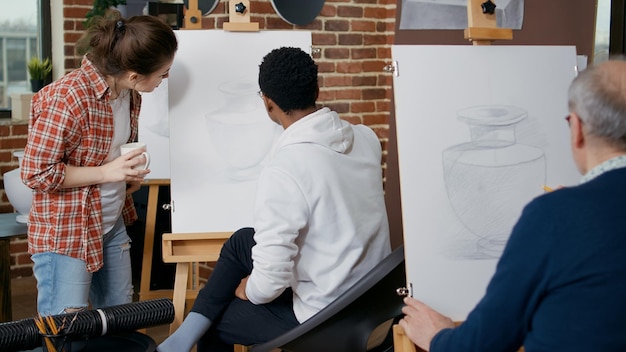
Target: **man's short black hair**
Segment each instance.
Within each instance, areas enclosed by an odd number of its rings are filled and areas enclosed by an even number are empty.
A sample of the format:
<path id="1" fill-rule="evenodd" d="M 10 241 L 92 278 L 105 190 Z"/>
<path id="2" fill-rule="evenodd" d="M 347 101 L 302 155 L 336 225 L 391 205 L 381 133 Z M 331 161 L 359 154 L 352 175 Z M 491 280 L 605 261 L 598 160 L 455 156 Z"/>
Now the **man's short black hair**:
<path id="1" fill-rule="evenodd" d="M 259 86 L 263 95 L 273 100 L 281 109 L 287 113 L 293 110 L 300 110 L 315 107 L 316 101 L 318 94 L 318 68 L 311 56 L 299 48 L 287 47 L 282 47 L 273 50 L 264 57 L 259 69 Z"/>

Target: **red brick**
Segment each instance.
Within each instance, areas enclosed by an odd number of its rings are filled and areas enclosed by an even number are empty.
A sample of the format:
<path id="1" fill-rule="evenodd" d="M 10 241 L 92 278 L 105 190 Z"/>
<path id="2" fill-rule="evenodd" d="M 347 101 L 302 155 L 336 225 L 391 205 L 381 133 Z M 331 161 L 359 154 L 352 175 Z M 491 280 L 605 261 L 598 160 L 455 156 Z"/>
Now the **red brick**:
<path id="1" fill-rule="evenodd" d="M 391 52 L 391 47 L 378 47 L 377 49 L 376 47 L 377 53 L 377 57 L 382 58 L 390 58 L 392 57 Z"/>
<path id="2" fill-rule="evenodd" d="M 395 28 L 395 23 L 385 22 L 377 22 L 376 25 L 376 32 L 386 32 L 393 31 Z"/>
<path id="3" fill-rule="evenodd" d="M 10 252 L 12 253 L 16 253 L 27 252 L 28 248 L 28 244 L 26 241 L 14 240 L 12 239 L 10 243 Z M 26 235 L 25 235 L 21 237 L 26 237 Z M 28 258 L 29 260 L 30 262 L 30 258 Z"/>
<path id="4" fill-rule="evenodd" d="M 301 29 L 313 31 L 321 31 L 323 28 L 323 21 L 318 19 L 315 19 L 314 21 L 304 26 L 298 26 L 294 27 L 297 29 Z"/>
<path id="5" fill-rule="evenodd" d="M 365 100 L 384 99 L 386 96 L 386 89 L 382 88 L 365 88 L 367 89 L 363 89 L 363 99 Z"/>
<path id="6" fill-rule="evenodd" d="M 361 90 L 359 89 L 340 89 L 342 90 L 337 90 L 335 94 L 337 99 L 342 100 L 359 100 L 361 97 Z"/>
<path id="7" fill-rule="evenodd" d="M 354 77 L 352 80 L 352 85 L 356 87 L 357 86 L 375 86 L 376 84 L 377 78 L 374 76 L 357 76 L 359 77 Z"/>
<path id="8" fill-rule="evenodd" d="M 338 44 L 340 45 L 353 46 L 359 45 L 359 46 L 363 44 L 363 35 L 361 34 L 339 34 L 338 37 Z"/>
<path id="9" fill-rule="evenodd" d="M 364 11 L 364 17 L 369 18 L 386 19 L 387 17 L 388 12 L 385 8 L 375 7 L 366 7 Z"/>
<path id="10" fill-rule="evenodd" d="M 323 7 L 320 13 L 320 16 L 325 17 L 336 17 L 337 13 L 337 7 L 334 5 L 328 4 L 328 0 Z"/>
<path id="11" fill-rule="evenodd" d="M 28 123 L 26 122 L 19 122 L 21 123 L 16 123 L 12 124 L 11 133 L 14 136 L 23 136 L 26 138 L 28 134 Z"/>
<path id="12" fill-rule="evenodd" d="M 362 20 L 354 20 L 350 21 L 351 30 L 353 31 L 370 32 L 374 32 L 376 29 L 376 22 L 372 21 Z"/>
<path id="13" fill-rule="evenodd" d="M 389 119 L 389 114 L 385 112 L 378 112 L 374 114 L 368 114 L 364 116 L 364 122 L 365 120 L 368 125 L 374 126 L 378 126 L 380 129 L 380 126 L 385 126 L 384 128 L 388 129 Z"/>
<path id="14" fill-rule="evenodd" d="M 382 45 L 387 44 L 387 40 L 388 38 L 386 35 L 382 34 L 365 34 L 364 37 L 364 45 Z"/>
<path id="15" fill-rule="evenodd" d="M 347 59 L 350 57 L 350 53 L 349 49 L 345 48 L 326 48 L 328 49 L 324 49 L 324 57 L 328 59 Z"/>
<path id="16" fill-rule="evenodd" d="M 331 62 L 317 62 L 318 68 L 318 72 L 321 73 L 331 72 L 335 72 L 335 63 Z"/>
<path id="17" fill-rule="evenodd" d="M 350 27 L 350 22 L 346 20 L 327 20 L 324 26 L 326 31 L 349 31 Z"/>
<path id="18" fill-rule="evenodd" d="M 351 78 L 347 76 L 343 75 L 339 76 L 324 77 L 324 87 L 336 87 L 340 86 L 342 87 L 351 85 Z"/>
<path id="19" fill-rule="evenodd" d="M 67 32 L 64 35 L 64 39 L 66 43 L 75 43 L 81 38 L 82 34 L 83 33 Z"/>
<path id="20" fill-rule="evenodd" d="M 89 10 L 89 8 L 72 7 L 65 7 L 63 10 L 63 14 L 65 18 L 69 18 L 86 19 L 86 15 Z"/>
<path id="21" fill-rule="evenodd" d="M 287 22 L 280 18 L 276 17 L 277 18 L 267 18 L 267 29 L 292 29 L 295 27 Z"/>
<path id="22" fill-rule="evenodd" d="M 260 14 L 275 14 L 275 11 L 273 7 L 269 1 L 254 1 L 256 2 L 251 2 L 250 7 L 250 9 L 251 13 Z"/>
<path id="23" fill-rule="evenodd" d="M 13 156 L 11 151 L 6 150 L 4 151 L 0 151 L 0 162 L 6 163 L 9 162 L 13 161 Z"/>
<path id="24" fill-rule="evenodd" d="M 11 135 L 11 131 L 10 126 L 0 126 L 0 137 L 4 137 L 9 136 Z"/>
<path id="25" fill-rule="evenodd" d="M 320 90 L 320 95 L 319 93 L 318 100 L 319 102 L 328 101 L 333 101 L 336 99 L 335 95 L 335 91 L 326 89 L 322 90 Z"/>
<path id="26" fill-rule="evenodd" d="M 353 102 L 351 105 L 351 112 L 356 113 L 364 113 L 375 112 L 375 102 L 362 101 L 360 102 Z"/>
<path id="27" fill-rule="evenodd" d="M 93 5 L 93 0 L 64 0 L 64 4 L 67 5 L 82 5 L 90 7 L 94 6 Z"/>
<path id="28" fill-rule="evenodd" d="M 33 263 L 31 259 L 30 254 L 27 253 L 27 250 L 25 250 L 24 253 L 19 253 L 16 257 L 16 263 L 18 266 L 27 265 L 32 265 Z"/>
<path id="29" fill-rule="evenodd" d="M 379 112 L 386 112 L 390 113 L 391 111 L 391 102 L 389 101 L 376 101 L 376 111 Z"/>
<path id="30" fill-rule="evenodd" d="M 365 72 L 369 72 L 382 73 L 384 68 L 388 63 L 384 61 L 374 60 L 370 60 L 372 61 L 365 61 L 363 64 L 363 71 Z"/>
<path id="31" fill-rule="evenodd" d="M 360 62 L 347 61 L 337 62 L 337 73 L 358 73 L 362 72 L 362 66 Z"/>
<path id="32" fill-rule="evenodd" d="M 0 149 L 19 149 L 24 148 L 26 143 L 24 138 L 14 138 L 8 137 L 10 138 L 2 139 L 0 141 Z"/>
<path id="33" fill-rule="evenodd" d="M 351 57 L 353 60 L 360 59 L 375 59 L 377 56 L 377 48 L 368 47 L 367 48 L 363 48 L 351 49 Z"/>
<path id="34" fill-rule="evenodd" d="M 337 43 L 337 36 L 336 34 L 328 33 L 313 33 L 312 36 L 312 43 L 314 46 L 327 45 L 336 45 Z"/>
<path id="35" fill-rule="evenodd" d="M 65 20 L 63 23 L 63 29 L 66 31 L 70 30 L 70 31 L 75 29 L 75 26 L 74 21 L 70 20 Z"/>
<path id="36" fill-rule="evenodd" d="M 359 18 L 363 17 L 364 12 L 362 7 L 350 6 L 338 6 L 337 9 L 337 13 L 338 17 L 354 17 Z"/>

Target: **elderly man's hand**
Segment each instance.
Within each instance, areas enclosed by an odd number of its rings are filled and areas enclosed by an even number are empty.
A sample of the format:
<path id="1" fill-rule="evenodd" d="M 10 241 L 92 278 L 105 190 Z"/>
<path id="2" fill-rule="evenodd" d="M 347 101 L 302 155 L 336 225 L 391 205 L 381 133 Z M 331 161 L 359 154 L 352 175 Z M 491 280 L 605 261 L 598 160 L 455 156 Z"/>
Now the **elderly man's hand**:
<path id="1" fill-rule="evenodd" d="M 406 315 L 400 320 L 399 324 L 411 341 L 424 350 L 429 351 L 431 340 L 438 332 L 446 328 L 454 328 L 455 326 L 451 319 L 442 315 L 425 304 L 410 297 L 406 297 L 403 302 L 407 305 L 401 311 Z"/>

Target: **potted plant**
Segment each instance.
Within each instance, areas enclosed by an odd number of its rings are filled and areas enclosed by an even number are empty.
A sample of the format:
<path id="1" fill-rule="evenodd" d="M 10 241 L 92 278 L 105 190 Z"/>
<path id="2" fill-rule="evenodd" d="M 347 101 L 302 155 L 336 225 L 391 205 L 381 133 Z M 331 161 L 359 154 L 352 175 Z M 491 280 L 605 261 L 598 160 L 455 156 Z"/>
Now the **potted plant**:
<path id="1" fill-rule="evenodd" d="M 41 59 L 34 57 L 29 60 L 27 67 L 30 78 L 32 92 L 36 92 L 43 88 L 45 80 L 47 79 L 52 71 L 52 66 L 51 62 L 49 58 Z"/>
<path id="2" fill-rule="evenodd" d="M 119 5 L 126 5 L 126 0 L 94 0 L 92 9 L 87 12 L 86 17 L 86 21 L 83 23 L 87 28 L 90 27 L 94 19 L 96 18 L 105 16 L 108 9 L 112 7 L 116 7 Z"/>

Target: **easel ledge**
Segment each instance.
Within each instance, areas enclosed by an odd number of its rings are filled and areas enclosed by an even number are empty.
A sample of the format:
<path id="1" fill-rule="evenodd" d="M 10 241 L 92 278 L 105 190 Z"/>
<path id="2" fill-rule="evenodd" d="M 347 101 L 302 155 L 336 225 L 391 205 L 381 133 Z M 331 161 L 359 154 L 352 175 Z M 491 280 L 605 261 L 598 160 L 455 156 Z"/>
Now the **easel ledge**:
<path id="1" fill-rule="evenodd" d="M 464 38 L 470 40 L 473 45 L 490 45 L 493 40 L 509 40 L 513 39 L 512 28 L 498 28 L 495 13 L 491 14 L 483 13 L 482 6 L 483 0 L 468 0 L 467 10 L 468 16 L 468 28 L 465 29 L 464 34 Z"/>

